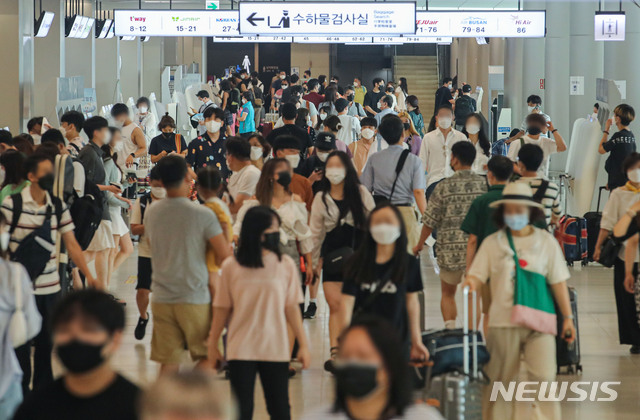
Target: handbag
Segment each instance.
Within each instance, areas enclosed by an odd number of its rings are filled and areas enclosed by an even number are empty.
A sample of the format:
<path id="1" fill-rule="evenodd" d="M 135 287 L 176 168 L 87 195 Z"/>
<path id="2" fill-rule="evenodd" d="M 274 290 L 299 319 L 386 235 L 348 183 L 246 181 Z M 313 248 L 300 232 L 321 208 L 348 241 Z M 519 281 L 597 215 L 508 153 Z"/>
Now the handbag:
<path id="1" fill-rule="evenodd" d="M 624 239 L 615 237 L 611 232 L 607 237 L 602 245 L 601 250 L 600 258 L 598 261 L 599 263 L 608 268 L 612 267 L 614 264 L 624 243 Z"/>
<path id="2" fill-rule="evenodd" d="M 341 275 L 342 273 L 345 262 L 353 255 L 355 247 L 355 240 L 356 232 L 355 227 L 352 232 L 349 232 L 350 228 L 345 224 L 341 224 L 327 234 L 334 234 L 351 235 L 352 239 L 350 245 L 346 245 L 326 253 L 323 257 L 323 263 L 322 268 L 325 275 L 332 276 Z M 338 232 L 339 229 L 342 232 Z"/>
<path id="3" fill-rule="evenodd" d="M 391 202 L 392 197 L 395 190 L 397 181 L 407 159 L 409 154 L 410 154 L 410 150 L 406 149 L 402 151 L 402 152 L 397 163 L 395 170 L 396 177 L 395 177 L 390 193 L 388 197 L 381 195 L 374 194 L 373 197 L 376 205 L 387 202 Z"/>
<path id="4" fill-rule="evenodd" d="M 432 375 L 438 375 L 449 372 L 461 371 L 464 364 L 464 332 L 462 328 L 456 329 L 447 329 L 423 332 L 422 337 L 423 343 L 428 350 L 433 362 Z M 477 365 L 482 366 L 489 362 L 490 356 L 481 333 L 478 331 L 470 331 L 469 334 L 476 335 L 477 341 Z M 473 353 L 470 351 L 470 360 L 473 361 Z"/>
<path id="5" fill-rule="evenodd" d="M 543 333 L 557 335 L 557 318 L 555 308 L 554 299 L 545 276 L 539 273 L 523 269 L 520 265 L 510 230 L 506 231 L 510 248 L 512 248 L 515 265 L 515 274 L 514 301 L 511 316 L 511 323 L 526 328 Z"/>

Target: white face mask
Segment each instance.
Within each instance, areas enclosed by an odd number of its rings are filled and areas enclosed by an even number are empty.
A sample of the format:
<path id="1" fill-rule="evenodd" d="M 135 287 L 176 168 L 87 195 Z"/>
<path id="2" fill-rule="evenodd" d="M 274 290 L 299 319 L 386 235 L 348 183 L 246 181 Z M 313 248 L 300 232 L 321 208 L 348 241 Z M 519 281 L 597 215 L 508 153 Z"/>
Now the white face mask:
<path id="1" fill-rule="evenodd" d="M 629 170 L 627 173 L 627 176 L 629 180 L 635 183 L 640 183 L 640 168 L 638 169 Z"/>
<path id="2" fill-rule="evenodd" d="M 388 245 L 393 243 L 401 236 L 400 227 L 398 226 L 387 224 L 379 224 L 371 227 L 370 232 L 375 242 L 381 245 Z"/>
<path id="3" fill-rule="evenodd" d="M 438 126 L 443 129 L 445 130 L 450 128 L 452 124 L 452 119 L 450 118 L 439 118 L 438 121 Z"/>
<path id="4" fill-rule="evenodd" d="M 105 136 L 103 140 L 103 144 L 105 144 L 105 145 L 110 143 L 112 138 L 111 132 L 108 130 L 106 130 Z"/>
<path id="5" fill-rule="evenodd" d="M 166 197 L 166 189 L 163 187 L 151 187 L 151 193 L 153 196 L 154 197 L 158 199 L 162 199 Z"/>
<path id="6" fill-rule="evenodd" d="M 250 155 L 250 159 L 255 161 L 259 159 L 263 156 L 263 151 L 262 147 L 252 146 L 251 149 Z"/>
<path id="7" fill-rule="evenodd" d="M 286 155 L 285 157 L 289 162 L 292 168 L 297 168 L 300 161 L 300 155 L 298 154 L 294 154 L 292 155 Z"/>
<path id="8" fill-rule="evenodd" d="M 346 176 L 346 172 L 345 168 L 341 167 L 334 167 L 330 168 L 325 168 L 325 177 L 329 180 L 331 184 L 339 184 L 344 180 Z"/>
<path id="9" fill-rule="evenodd" d="M 377 105 L 376 105 L 378 109 L 382 109 L 382 103 L 377 103 Z"/>
<path id="10" fill-rule="evenodd" d="M 41 135 L 39 134 L 33 134 L 31 135 L 34 141 L 34 145 L 35 143 L 36 145 L 41 143 Z M 64 134 L 63 135 L 64 137 Z"/>
<path id="11" fill-rule="evenodd" d="M 474 124 L 470 124 L 466 126 L 466 131 L 470 134 L 475 134 L 479 133 L 480 129 L 480 125 Z"/>
<path id="12" fill-rule="evenodd" d="M 322 113 L 321 114 L 320 112 L 319 117 L 322 122 L 326 117 L 326 114 Z"/>
<path id="13" fill-rule="evenodd" d="M 327 159 L 329 155 L 329 152 L 319 152 L 318 150 L 317 155 L 321 162 L 326 162 Z"/>
<path id="14" fill-rule="evenodd" d="M 138 109 L 141 114 L 146 114 L 148 110 L 149 109 L 145 106 L 140 106 Z"/>
<path id="15" fill-rule="evenodd" d="M 63 136 L 64 137 L 66 137 L 66 130 L 65 128 L 61 126 L 60 128 L 59 126 L 59 130 Z"/>
<path id="16" fill-rule="evenodd" d="M 123 149 L 123 145 L 122 141 L 120 141 L 114 145 L 113 146 L 113 151 L 116 152 L 121 152 Z"/>
<path id="17" fill-rule="evenodd" d="M 535 106 L 527 106 L 528 113 L 532 113 L 536 108 Z"/>
<path id="18" fill-rule="evenodd" d="M 368 139 L 366 140 L 372 139 L 375 134 L 375 131 L 369 128 L 365 128 L 361 130 L 361 134 L 363 138 Z"/>
<path id="19" fill-rule="evenodd" d="M 281 80 L 285 79 L 286 75 L 281 75 L 279 76 Z"/>
<path id="20" fill-rule="evenodd" d="M 123 128 L 124 124 L 124 122 L 122 121 L 117 120 L 114 122 L 114 126 L 117 128 Z"/>
<path id="21" fill-rule="evenodd" d="M 4 231 L 0 233 L 0 248 L 3 252 L 8 250 L 10 239 L 10 234 L 8 231 Z"/>
<path id="22" fill-rule="evenodd" d="M 211 133 L 217 133 L 220 129 L 222 125 L 222 123 L 214 120 L 212 121 L 207 121 L 205 124 L 206 130 Z"/>

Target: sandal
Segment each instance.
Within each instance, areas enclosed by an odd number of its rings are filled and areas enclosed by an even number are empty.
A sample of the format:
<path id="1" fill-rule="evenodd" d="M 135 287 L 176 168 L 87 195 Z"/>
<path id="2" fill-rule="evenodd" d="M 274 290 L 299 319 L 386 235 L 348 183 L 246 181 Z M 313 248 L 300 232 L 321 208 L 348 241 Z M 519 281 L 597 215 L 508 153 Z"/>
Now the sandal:
<path id="1" fill-rule="evenodd" d="M 335 369 L 334 362 L 338 352 L 338 347 L 331 347 L 330 352 L 330 359 L 327 360 L 324 364 L 324 370 L 328 372 L 333 374 L 335 373 Z"/>

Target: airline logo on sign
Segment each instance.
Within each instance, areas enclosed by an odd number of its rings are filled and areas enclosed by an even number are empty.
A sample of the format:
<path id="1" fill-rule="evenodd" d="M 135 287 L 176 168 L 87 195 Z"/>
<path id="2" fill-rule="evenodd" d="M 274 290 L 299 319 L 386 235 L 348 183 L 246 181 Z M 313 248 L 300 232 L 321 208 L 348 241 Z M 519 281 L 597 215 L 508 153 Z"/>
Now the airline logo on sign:
<path id="1" fill-rule="evenodd" d="M 313 36 L 320 35 L 334 36 L 353 35 L 415 35 L 415 3 L 403 2 L 366 2 L 356 3 L 336 2 L 314 3 L 278 2 L 240 2 L 239 10 L 240 16 L 240 34 L 260 34 Z"/>
<path id="2" fill-rule="evenodd" d="M 498 11 L 457 12 L 419 11 L 417 15 L 416 24 L 417 28 L 416 36 L 421 37 L 443 36 L 448 37 L 544 37 L 546 30 L 546 17 L 544 11 L 522 11 L 518 12 Z"/>

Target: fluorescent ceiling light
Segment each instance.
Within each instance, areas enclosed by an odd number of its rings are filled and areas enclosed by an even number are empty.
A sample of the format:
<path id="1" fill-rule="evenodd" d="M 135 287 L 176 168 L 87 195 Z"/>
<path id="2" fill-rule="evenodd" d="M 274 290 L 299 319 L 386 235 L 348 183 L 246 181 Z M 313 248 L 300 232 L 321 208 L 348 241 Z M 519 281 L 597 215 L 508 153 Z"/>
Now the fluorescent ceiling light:
<path id="1" fill-rule="evenodd" d="M 40 16 L 36 22 L 34 32 L 36 37 L 46 37 L 49 31 L 53 21 L 55 14 L 51 12 L 42 11 Z"/>

